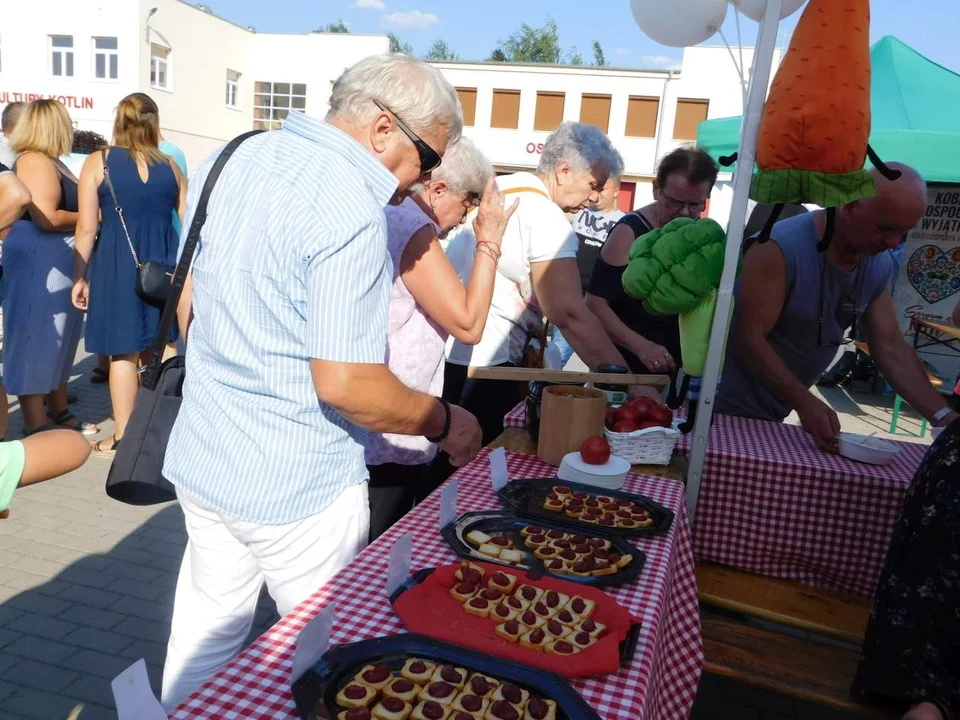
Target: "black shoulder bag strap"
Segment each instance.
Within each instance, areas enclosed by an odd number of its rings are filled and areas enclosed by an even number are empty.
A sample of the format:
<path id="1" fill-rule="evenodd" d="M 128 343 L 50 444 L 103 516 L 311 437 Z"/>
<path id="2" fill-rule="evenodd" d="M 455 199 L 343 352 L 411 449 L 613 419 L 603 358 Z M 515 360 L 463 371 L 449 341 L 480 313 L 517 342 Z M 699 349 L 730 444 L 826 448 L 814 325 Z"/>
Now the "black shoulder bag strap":
<path id="1" fill-rule="evenodd" d="M 251 137 L 264 131 L 255 130 L 240 135 L 227 144 L 216 160 L 207 177 L 200 195 L 185 244 L 172 280 L 169 298 L 164 307 L 155 341 L 141 383 L 143 387 L 154 390 L 159 380 L 163 353 L 169 339 L 169 334 L 176 316 L 179 301 L 206 218 L 208 202 L 218 178 L 229 159 L 242 142 Z"/>

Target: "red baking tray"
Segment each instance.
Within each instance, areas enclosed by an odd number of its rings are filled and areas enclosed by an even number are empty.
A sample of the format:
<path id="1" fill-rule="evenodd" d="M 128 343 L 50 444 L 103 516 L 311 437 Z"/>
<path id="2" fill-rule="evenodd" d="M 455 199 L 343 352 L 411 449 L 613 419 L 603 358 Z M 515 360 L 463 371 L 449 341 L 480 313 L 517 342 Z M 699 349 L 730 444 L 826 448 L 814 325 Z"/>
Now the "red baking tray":
<path id="1" fill-rule="evenodd" d="M 499 571 L 518 575 L 518 584 L 526 583 L 544 589 L 552 589 L 572 597 L 576 595 L 593 600 L 597 606 L 592 618 L 606 626 L 605 634 L 593 645 L 572 656 L 557 656 L 531 650 L 501 639 L 494 632 L 496 621 L 467 614 L 459 602 L 448 595 L 455 582 L 454 574 L 460 563 L 439 567 L 428 573 L 422 571 L 392 598 L 395 611 L 410 631 L 556 673 L 568 678 L 586 677 L 616 672 L 621 664 L 626 664 L 633 658 L 640 622 L 613 599 L 598 589 L 551 577 L 532 577 L 521 571 L 514 572 L 489 563 L 473 563 L 484 568 L 487 577 Z"/>

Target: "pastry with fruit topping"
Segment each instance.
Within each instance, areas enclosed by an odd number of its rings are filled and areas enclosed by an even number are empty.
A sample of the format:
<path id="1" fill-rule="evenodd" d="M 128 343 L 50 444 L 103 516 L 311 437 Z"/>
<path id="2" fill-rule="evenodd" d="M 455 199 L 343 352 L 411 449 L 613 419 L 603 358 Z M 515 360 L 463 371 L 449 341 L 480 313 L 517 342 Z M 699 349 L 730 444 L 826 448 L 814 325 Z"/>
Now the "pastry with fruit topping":
<path id="1" fill-rule="evenodd" d="M 516 620 L 511 620 L 497 626 L 494 631 L 497 636 L 510 643 L 517 643 L 521 635 L 527 632 L 528 628 L 524 626 Z"/>
<path id="2" fill-rule="evenodd" d="M 470 582 L 474 584 L 479 585 L 485 574 L 485 570 L 481 567 L 469 562 L 463 562 L 455 572 L 455 577 L 458 581 L 465 582 Z"/>
<path id="3" fill-rule="evenodd" d="M 522 584 L 516 588 L 513 594 L 521 598 L 527 602 L 532 603 L 538 601 L 543 594 L 542 590 L 534 586 L 527 584 Z"/>
<path id="4" fill-rule="evenodd" d="M 595 601 L 577 596 L 574 596 L 567 604 L 565 608 L 573 613 L 578 619 L 578 621 L 591 617 L 597 607 Z"/>
<path id="5" fill-rule="evenodd" d="M 434 682 L 445 682 L 450 684 L 459 689 L 463 687 L 467 678 L 467 670 L 449 664 L 445 664 L 437 667 L 431 679 Z"/>
<path id="6" fill-rule="evenodd" d="M 580 649 L 566 639 L 560 639 L 548 644 L 545 648 L 545 652 L 549 654 L 562 655 L 573 655 L 581 651 Z"/>
<path id="7" fill-rule="evenodd" d="M 420 685 L 427 683 L 430 679 L 436 667 L 434 663 L 415 658 L 410 658 L 405 663 L 400 672 L 401 677 L 411 680 Z"/>
<path id="8" fill-rule="evenodd" d="M 383 689 L 393 678 L 392 670 L 386 665 L 366 665 L 354 679 L 355 682 L 366 685 L 378 691 Z"/>
<path id="9" fill-rule="evenodd" d="M 520 645 L 530 650 L 538 651 L 542 652 L 551 639 L 550 637 L 542 627 L 538 627 L 531 630 L 520 638 Z"/>
<path id="10" fill-rule="evenodd" d="M 407 720 L 412 712 L 412 706 L 408 703 L 396 697 L 386 696 L 372 709 L 372 717 L 378 720 Z"/>
<path id="11" fill-rule="evenodd" d="M 371 710 L 366 707 L 357 707 L 338 713 L 338 720 L 372 720 L 373 716 Z"/>
<path id="12" fill-rule="evenodd" d="M 476 596 L 466 601 L 463 606 L 465 611 L 470 614 L 475 616 L 484 618 L 488 617 L 491 609 L 491 602 L 478 596 Z"/>
<path id="13" fill-rule="evenodd" d="M 513 590 L 517 582 L 517 576 L 506 573 L 497 571 L 489 579 L 489 587 L 498 589 L 506 594 L 510 594 Z"/>
<path id="14" fill-rule="evenodd" d="M 557 706 L 555 701 L 532 697 L 525 706 L 523 720 L 556 720 Z"/>
<path id="15" fill-rule="evenodd" d="M 406 702 L 413 702 L 418 694 L 420 689 L 418 685 L 412 681 L 405 678 L 396 678 L 383 689 L 384 696 L 389 696 L 398 698 Z"/>
<path id="16" fill-rule="evenodd" d="M 409 720 L 447 720 L 450 712 L 449 708 L 434 701 L 429 700 L 420 703 L 414 709 Z"/>
<path id="17" fill-rule="evenodd" d="M 477 594 L 478 585 L 468 582 L 459 582 L 451 588 L 449 592 L 450 596 L 459 602 L 466 602 Z"/>
<path id="18" fill-rule="evenodd" d="M 455 700 L 452 706 L 452 710 L 470 713 L 472 717 L 481 718 L 489 703 L 487 699 L 468 692 L 462 692 Z"/>
<path id="19" fill-rule="evenodd" d="M 436 681 L 428 684 L 421 689 L 419 696 L 421 701 L 432 700 L 442 705 L 451 706 L 457 694 L 457 688 L 447 682 L 441 681 Z"/>
<path id="20" fill-rule="evenodd" d="M 474 694 L 488 699 L 496 690 L 500 685 L 499 681 L 491 677 L 478 673 L 474 673 L 469 679 L 464 688 Z"/>
<path id="21" fill-rule="evenodd" d="M 511 683 L 503 683 L 497 690 L 492 697 L 493 701 L 504 700 L 514 706 L 520 708 L 525 706 L 529 698 L 529 692 Z"/>
<path id="22" fill-rule="evenodd" d="M 355 682 L 352 682 L 341 688 L 336 697 L 337 704 L 346 708 L 367 707 L 373 703 L 377 696 L 377 691 L 368 685 Z"/>

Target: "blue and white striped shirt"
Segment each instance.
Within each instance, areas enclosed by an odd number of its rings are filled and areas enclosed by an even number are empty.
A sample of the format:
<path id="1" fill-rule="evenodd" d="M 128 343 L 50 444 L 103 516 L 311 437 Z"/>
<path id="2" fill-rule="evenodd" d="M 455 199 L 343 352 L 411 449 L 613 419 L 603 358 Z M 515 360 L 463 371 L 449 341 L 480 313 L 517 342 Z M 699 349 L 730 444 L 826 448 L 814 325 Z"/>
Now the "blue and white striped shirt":
<path id="1" fill-rule="evenodd" d="M 346 488 L 367 480 L 363 447 L 365 433 L 317 398 L 310 371 L 310 358 L 351 363 L 384 363 L 385 329 L 391 278 L 384 208 L 397 188 L 396 178 L 361 145 L 331 125 L 292 111 L 281 130 L 247 139 L 228 162 L 215 187 L 193 265 L 193 321 L 189 336 L 182 406 L 168 446 L 163 474 L 180 490 L 228 516 L 259 524 L 283 525 L 322 511 Z M 191 180 L 186 228 L 216 153 L 202 163 Z"/>

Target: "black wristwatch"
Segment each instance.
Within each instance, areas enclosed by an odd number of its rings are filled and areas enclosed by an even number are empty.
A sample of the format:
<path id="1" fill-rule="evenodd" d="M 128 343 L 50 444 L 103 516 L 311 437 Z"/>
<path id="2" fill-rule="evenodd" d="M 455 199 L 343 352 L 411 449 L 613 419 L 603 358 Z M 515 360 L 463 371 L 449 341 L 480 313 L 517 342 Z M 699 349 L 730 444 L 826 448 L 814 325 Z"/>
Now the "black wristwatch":
<path id="1" fill-rule="evenodd" d="M 426 437 L 427 440 L 432 443 L 439 444 L 446 440 L 450 433 L 452 418 L 451 409 L 449 403 L 440 397 L 435 397 L 436 400 L 442 404 L 445 412 L 445 420 L 443 429 L 440 435 L 436 437 Z"/>

